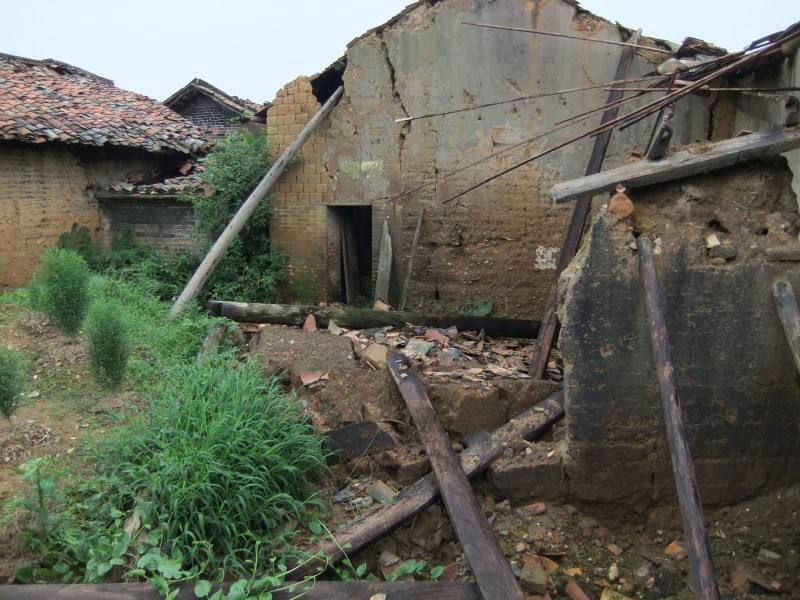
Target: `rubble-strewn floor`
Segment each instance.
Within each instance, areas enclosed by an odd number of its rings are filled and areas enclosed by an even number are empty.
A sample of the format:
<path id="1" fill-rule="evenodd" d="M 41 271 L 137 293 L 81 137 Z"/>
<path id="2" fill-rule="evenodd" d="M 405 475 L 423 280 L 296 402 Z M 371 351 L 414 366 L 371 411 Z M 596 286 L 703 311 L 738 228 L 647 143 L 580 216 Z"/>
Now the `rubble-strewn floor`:
<path id="1" fill-rule="evenodd" d="M 624 520 L 610 518 L 605 507 L 586 507 L 580 511 L 572 505 L 535 502 L 515 508 L 507 500 L 497 503 L 481 484 L 477 488 L 486 514 L 513 570 L 526 581 L 533 579 L 532 573 L 538 569 L 548 573 L 547 593 L 550 598 L 565 598 L 567 583 L 573 579 L 590 598 L 617 599 L 611 592 L 632 598 L 695 598 L 689 585 L 689 562 L 683 540 L 677 504 L 645 515 L 633 515 Z M 731 507 L 707 509 L 705 515 L 721 594 L 738 599 L 757 598 L 799 598 L 800 590 L 800 485 Z M 369 563 L 369 571 L 383 578 L 409 560 L 426 561 L 422 576 L 435 566 L 445 567 L 442 579 L 468 580 L 471 576 L 444 506 L 435 505 L 401 528 L 352 559 L 353 564 Z M 348 488 L 355 491 L 349 501 L 331 504 L 331 511 L 325 518 L 331 532 L 355 518 L 365 518 L 377 503 L 367 493 L 377 478 L 363 477 Z M 527 589 L 532 598 L 543 596 Z"/>

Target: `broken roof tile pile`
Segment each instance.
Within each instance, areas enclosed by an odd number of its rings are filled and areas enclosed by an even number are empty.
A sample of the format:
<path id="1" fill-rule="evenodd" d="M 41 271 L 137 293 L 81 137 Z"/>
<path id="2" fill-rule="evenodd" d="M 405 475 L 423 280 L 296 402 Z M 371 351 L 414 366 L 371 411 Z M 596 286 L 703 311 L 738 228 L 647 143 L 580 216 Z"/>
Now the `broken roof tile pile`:
<path id="1" fill-rule="evenodd" d="M 110 195 L 129 196 L 174 196 L 181 192 L 193 192 L 201 189 L 206 196 L 210 196 L 213 192 L 211 186 L 201 180 L 200 175 L 205 169 L 204 165 L 189 160 L 179 169 L 180 175 L 172 178 L 168 178 L 156 183 L 135 183 L 127 181 L 117 181 L 111 184 L 109 189 Z"/>
<path id="2" fill-rule="evenodd" d="M 151 152 L 175 152 L 190 154 L 202 149 L 206 144 L 193 124 L 157 101 L 142 95 L 117 88 L 112 81 L 64 63 L 50 59 L 34 60 L 0 53 L 0 140 L 17 140 L 30 143 L 58 142 L 98 146 L 110 145 L 139 148 Z"/>

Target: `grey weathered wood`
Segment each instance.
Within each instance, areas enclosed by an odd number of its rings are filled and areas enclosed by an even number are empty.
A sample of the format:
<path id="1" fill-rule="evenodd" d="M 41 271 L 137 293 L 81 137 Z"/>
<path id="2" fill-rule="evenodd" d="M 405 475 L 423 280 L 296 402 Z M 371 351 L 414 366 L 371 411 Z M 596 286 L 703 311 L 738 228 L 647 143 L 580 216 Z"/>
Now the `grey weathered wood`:
<path id="1" fill-rule="evenodd" d="M 415 422 L 437 480 L 442 498 L 482 595 L 486 599 L 524 600 L 524 596 L 496 539 L 447 436 L 418 377 L 411 371 L 408 358 L 396 353 L 388 358 L 389 370 Z"/>
<path id="2" fill-rule="evenodd" d="M 480 600 L 481 596 L 475 583 L 417 581 L 405 582 L 390 582 L 312 581 L 306 584 L 300 582 L 294 591 L 272 591 L 272 600 L 285 600 L 301 597 L 305 600 L 366 600 L 379 593 L 386 594 L 387 600 Z M 160 600 L 164 598 L 149 583 L 120 583 L 116 584 L 100 584 L 0 585 L 0 600 Z M 193 582 L 176 586 L 181 589 L 176 600 L 195 600 Z M 224 583 L 213 586 L 212 593 L 221 588 L 227 590 L 231 584 Z"/>
<path id="3" fill-rule="evenodd" d="M 598 194 L 614 189 L 617 184 L 621 183 L 629 189 L 682 178 L 726 167 L 750 160 L 782 153 L 800 147 L 800 134 L 787 132 L 779 128 L 769 132 L 751 134 L 711 144 L 711 148 L 707 151 L 694 154 L 688 151 L 679 152 L 655 162 L 641 161 L 592 175 L 554 185 L 551 191 L 551 195 L 555 203 L 563 203 L 581 196 Z"/>
<path id="4" fill-rule="evenodd" d="M 198 355 L 197 360 L 198 365 L 209 356 L 217 353 L 224 343 L 227 337 L 228 331 L 228 326 L 224 323 L 215 323 L 210 329 L 203 343 L 201 350 Z"/>
<path id="5" fill-rule="evenodd" d="M 784 280 L 779 280 L 772 284 L 772 289 L 781 322 L 796 365 L 800 372 L 800 312 L 795 294 L 793 288 L 789 282 Z"/>
<path id="6" fill-rule="evenodd" d="M 301 325 L 309 314 L 313 314 L 319 326 L 326 327 L 332 318 L 341 327 L 364 329 L 374 327 L 394 326 L 401 327 L 407 324 L 443 328 L 455 326 L 460 330 L 479 331 L 483 329 L 488 336 L 503 337 L 535 338 L 539 330 L 539 322 L 530 320 L 464 316 L 460 315 L 441 315 L 410 312 L 383 311 L 337 306 L 324 307 L 301 305 L 285 305 L 231 302 L 227 301 L 211 301 L 206 304 L 211 315 L 225 317 L 238 322 L 244 322 Z"/>
<path id="7" fill-rule="evenodd" d="M 637 240 L 641 279 L 644 288 L 649 327 L 666 426 L 684 533 L 689 554 L 692 582 L 696 598 L 703 600 L 719 600 L 720 594 L 717 583 L 691 455 L 688 443 L 689 433 L 685 415 L 680 402 L 675 371 L 670 350 L 663 303 L 657 274 L 655 269 L 651 241 L 642 234 Z"/>
<path id="8" fill-rule="evenodd" d="M 551 349 L 557 337 L 559 323 L 556 311 L 558 303 L 558 282 L 561 274 L 571 262 L 577 252 L 581 236 L 587 222 L 591 207 L 591 196 L 583 196 L 576 202 L 561 251 L 542 320 L 542 325 L 531 355 L 529 374 L 536 379 L 544 378 Z M 585 173 L 588 175 L 598 173 L 601 169 L 610 140 L 611 130 L 598 134 L 595 140 Z M 619 85 L 610 91 L 606 103 L 607 107 L 601 118 L 601 125 L 610 121 L 618 115 L 619 101 L 625 93 Z M 614 79 L 618 81 L 624 78 L 630 67 L 635 53 L 632 48 L 625 48 L 621 53 L 616 70 Z M 631 38 L 633 44 L 639 41 L 642 30 L 638 29 Z"/>
<path id="9" fill-rule="evenodd" d="M 417 222 L 414 236 L 411 247 L 409 260 L 405 279 L 398 308 L 401 312 L 404 309 L 407 299 L 411 276 L 419 239 L 425 211 L 425 207 L 421 207 Z"/>
<path id="10" fill-rule="evenodd" d="M 343 87 L 339 87 L 302 130 L 294 141 L 286 149 L 239 209 L 237 213 L 219 237 L 193 275 L 170 310 L 168 318 L 174 318 L 184 310 L 185 306 L 194 300 L 233 241 L 278 179 L 320 123 L 333 109 L 343 93 Z"/>
<path id="11" fill-rule="evenodd" d="M 389 304 L 389 297 L 388 299 L 392 259 L 392 243 L 389 229 L 388 218 L 383 223 L 382 233 L 379 256 L 378 270 L 375 289 L 375 301 L 379 300 Z"/>
<path id="12" fill-rule="evenodd" d="M 296 577 L 303 577 L 328 564 L 337 564 L 349 554 L 355 554 L 383 537 L 435 502 L 439 497 L 438 483 L 434 474 L 430 473 L 406 488 L 390 503 L 370 512 L 361 519 L 352 522 L 344 528 L 333 532 L 333 539 L 327 540 L 321 545 L 308 548 L 307 552 L 316 557 L 296 569 L 292 575 Z M 481 473 L 515 441 L 522 439 L 531 440 L 543 434 L 564 417 L 564 391 L 558 391 L 495 430 L 488 440 L 469 447 L 460 454 L 461 465 L 468 478 Z"/>

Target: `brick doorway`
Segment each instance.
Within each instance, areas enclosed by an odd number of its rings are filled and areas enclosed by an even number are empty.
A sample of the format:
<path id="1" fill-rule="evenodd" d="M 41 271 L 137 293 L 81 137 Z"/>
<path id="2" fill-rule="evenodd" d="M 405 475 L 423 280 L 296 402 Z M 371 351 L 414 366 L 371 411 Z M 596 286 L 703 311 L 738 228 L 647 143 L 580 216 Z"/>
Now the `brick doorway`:
<path id="1" fill-rule="evenodd" d="M 372 293 L 372 207 L 368 205 L 328 206 L 328 249 L 329 277 L 331 285 L 331 300 L 345 302 L 349 304 L 358 304 L 371 297 Z"/>

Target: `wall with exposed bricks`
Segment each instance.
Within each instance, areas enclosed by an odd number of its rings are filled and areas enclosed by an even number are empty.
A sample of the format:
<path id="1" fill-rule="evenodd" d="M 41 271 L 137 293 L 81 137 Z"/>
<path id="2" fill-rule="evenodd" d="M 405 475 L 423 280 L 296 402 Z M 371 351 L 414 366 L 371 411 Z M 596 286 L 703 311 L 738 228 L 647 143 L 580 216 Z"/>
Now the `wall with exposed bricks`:
<path id="1" fill-rule="evenodd" d="M 178 111 L 181 115 L 194 123 L 201 131 L 206 140 L 222 139 L 231 131 L 240 127 L 240 122 L 231 120 L 239 116 L 235 111 L 226 109 L 206 96 L 199 93 L 192 103 Z"/>
<path id="2" fill-rule="evenodd" d="M 286 172 L 277 185 L 271 237 L 288 254 L 288 293 L 297 285 L 314 287 L 319 299 L 340 299 L 336 220 L 327 214 L 328 205 L 370 204 L 373 211 L 373 262 L 377 265 L 381 223 L 388 217 L 394 248 L 392 297 L 396 299 L 405 273 L 419 210 L 426 209 L 407 307 L 429 310 L 456 310 L 481 299 L 492 300 L 496 313 L 535 317 L 541 316 L 572 207 L 551 205 L 548 192 L 554 182 L 584 174 L 594 139 L 586 139 L 531 163 L 449 202 L 453 196 L 497 173 L 597 125 L 599 114 L 573 127 L 546 134 L 558 120 L 604 105 L 608 92 L 601 87 L 580 93 L 548 96 L 534 100 L 400 123 L 398 119 L 612 80 L 621 48 L 514 33 L 465 28 L 462 21 L 484 21 L 619 41 L 623 35 L 615 25 L 579 11 L 572 3 L 507 0 L 445 0 L 435 3 L 423 3 L 386 26 L 350 43 L 343 77 L 346 94 L 302 150 L 302 162 Z M 280 90 L 268 114 L 268 132 L 279 150 L 286 147 L 319 107 L 308 78 L 298 78 Z M 611 138 L 606 165 L 620 165 L 634 148 L 645 150 L 654 119 L 647 119 Z M 703 137 L 705 108 L 699 99 L 678 105 L 675 142 Z M 633 77 L 652 71 L 663 55 L 644 52 L 637 53 L 628 75 Z M 404 196 L 398 195 L 428 185 Z"/>
<path id="3" fill-rule="evenodd" d="M 100 201 L 101 217 L 100 237 L 107 248 L 114 239 L 131 231 L 134 243 L 165 251 L 178 251 L 183 250 L 193 252 L 199 249 L 202 239 L 196 228 L 196 215 L 193 207 L 189 204 L 175 200 L 144 197 L 126 199 L 104 199 Z"/>
<path id="4" fill-rule="evenodd" d="M 106 184 L 124 178 L 139 179 L 153 173 L 163 159 L 143 152 L 131 151 L 121 153 L 111 150 L 87 148 L 54 144 L 27 144 L 12 142 L 0 142 L 0 260 L 2 264 L 1 281 L 4 288 L 25 284 L 32 274 L 44 249 L 55 245 L 61 233 L 69 230 L 74 222 L 86 226 L 95 238 L 100 229 L 100 213 L 97 200 L 93 196 L 93 189 L 99 182 Z"/>

